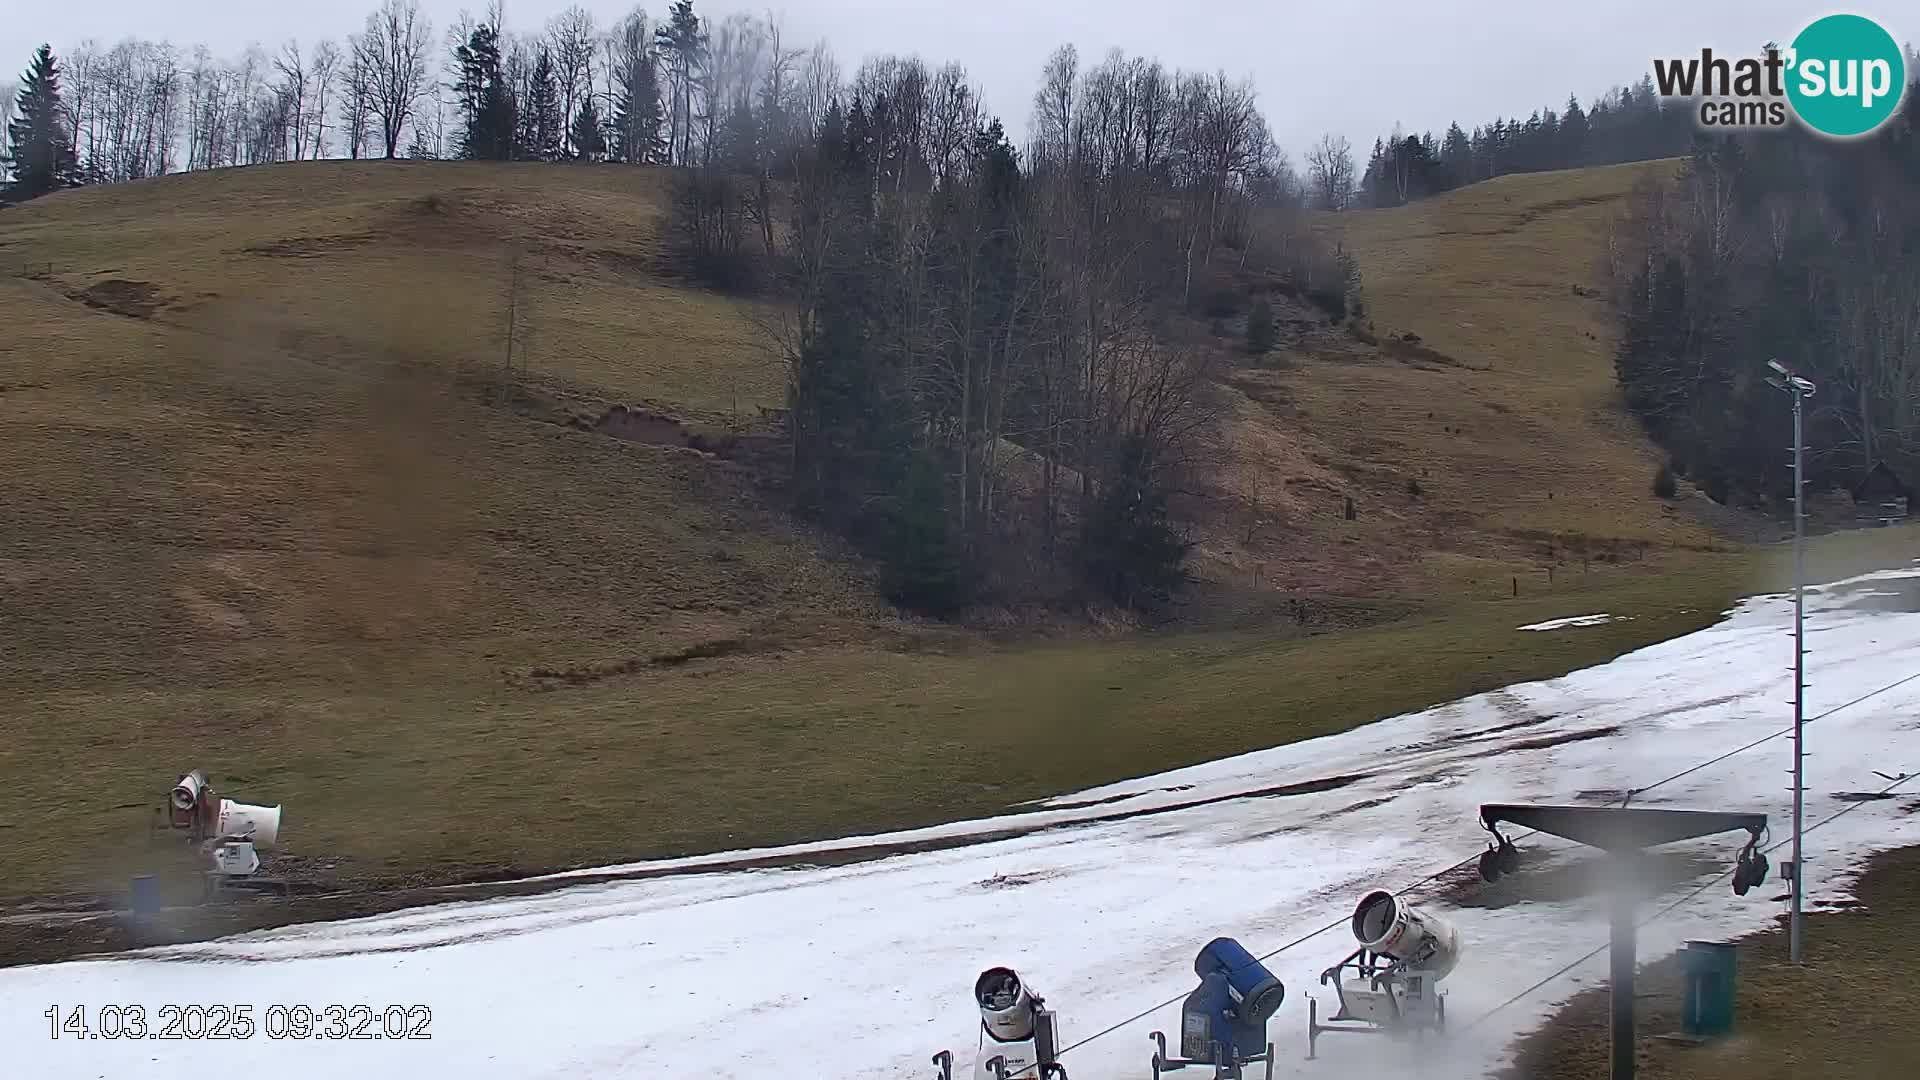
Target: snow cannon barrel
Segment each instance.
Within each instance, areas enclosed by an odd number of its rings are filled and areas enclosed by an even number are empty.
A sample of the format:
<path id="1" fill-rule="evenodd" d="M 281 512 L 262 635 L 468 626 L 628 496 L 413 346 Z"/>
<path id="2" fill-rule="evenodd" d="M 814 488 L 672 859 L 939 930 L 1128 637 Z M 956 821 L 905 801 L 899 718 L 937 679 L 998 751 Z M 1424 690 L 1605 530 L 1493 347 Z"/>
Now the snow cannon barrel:
<path id="1" fill-rule="evenodd" d="M 1066 1075 L 1056 1061 L 1061 1047 L 1057 1015 L 1008 967 L 993 967 L 981 973 L 975 983 L 975 1000 L 981 1016 L 983 1036 L 973 1076 L 977 1080 L 993 1080 L 997 1077 L 1019 1077 L 1030 1080 Z M 943 1078 L 950 1062 L 943 1066 Z"/>
<path id="2" fill-rule="evenodd" d="M 1011 968 L 995 967 L 983 972 L 976 981 L 975 996 L 985 1028 L 993 1038 L 1001 1042 L 1011 1042 L 1029 1039 L 1034 1035 L 1036 999 Z"/>
<path id="3" fill-rule="evenodd" d="M 1201 949 L 1194 962 L 1195 973 L 1204 980 L 1213 973 L 1223 974 L 1235 1000 L 1235 1008 L 1243 1024 L 1261 1026 L 1281 1007 L 1285 993 L 1284 984 L 1234 939 L 1220 936 Z"/>
<path id="4" fill-rule="evenodd" d="M 203 773 L 196 769 L 183 776 L 173 787 L 170 797 L 171 806 L 177 815 L 187 815 L 195 808 L 206 785 L 206 779 Z"/>
<path id="5" fill-rule="evenodd" d="M 281 815 L 281 806 L 268 807 L 242 803 L 224 798 L 220 800 L 215 826 L 215 838 L 245 840 L 260 848 L 273 848 L 276 844 Z"/>
<path id="6" fill-rule="evenodd" d="M 1439 917 L 1410 905 L 1386 890 L 1374 890 L 1360 900 L 1351 921 L 1353 934 L 1363 948 L 1407 965 L 1411 969 L 1428 972 L 1434 981 L 1444 978 L 1457 963 L 1461 947 L 1458 932 L 1452 925 Z"/>

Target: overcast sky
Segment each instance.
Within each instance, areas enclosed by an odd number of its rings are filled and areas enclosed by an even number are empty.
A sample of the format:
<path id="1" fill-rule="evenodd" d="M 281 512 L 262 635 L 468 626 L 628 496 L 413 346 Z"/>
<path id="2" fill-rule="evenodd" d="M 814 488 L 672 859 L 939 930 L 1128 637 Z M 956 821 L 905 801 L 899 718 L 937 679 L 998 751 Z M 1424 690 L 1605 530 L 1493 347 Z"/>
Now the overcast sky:
<path id="1" fill-rule="evenodd" d="M 882 52 L 917 53 L 932 62 L 960 61 L 1017 140 L 1024 136 L 1032 91 L 1047 53 L 1070 41 L 1091 61 L 1112 48 L 1159 57 L 1167 66 L 1252 75 L 1275 135 L 1297 166 L 1306 148 L 1325 130 L 1347 135 L 1362 159 L 1374 138 L 1398 124 L 1439 134 L 1456 118 L 1465 126 L 1564 102 L 1570 91 L 1586 100 L 1649 69 L 1653 56 L 1684 55 L 1707 45 L 1748 54 L 1769 39 L 1787 41 L 1808 21 L 1837 8 L 1803 0 L 1488 0 L 1184 0 L 946 0 L 772 0 L 794 41 L 827 37 L 849 74 L 862 56 Z M 68 0 L 64 3 L 12 3 L 0 23 L 0 69 L 15 75 L 43 39 L 60 51 L 90 37 L 106 44 L 130 35 L 207 46 L 225 56 L 256 42 L 271 48 L 288 39 L 342 38 L 361 23 L 357 0 L 299 3 L 286 0 Z M 1912 2 L 1845 8 L 1877 19 L 1904 42 L 1920 33 L 1920 19 Z M 569 0 L 507 0 L 508 28 L 523 32 L 539 27 Z M 480 12 L 487 0 L 419 0 L 439 32 L 465 7 Z M 707 16 L 762 9 L 758 3 L 695 0 Z M 604 26 L 633 5 L 602 0 L 585 4 Z M 644 7 L 656 19 L 668 0 L 653 0 Z"/>

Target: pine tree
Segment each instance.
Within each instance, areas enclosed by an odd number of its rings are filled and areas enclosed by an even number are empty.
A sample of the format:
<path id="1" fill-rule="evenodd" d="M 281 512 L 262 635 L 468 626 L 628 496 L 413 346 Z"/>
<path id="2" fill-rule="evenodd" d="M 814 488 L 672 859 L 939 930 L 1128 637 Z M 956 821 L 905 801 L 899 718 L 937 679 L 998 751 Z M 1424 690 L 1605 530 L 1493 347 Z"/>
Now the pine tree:
<path id="1" fill-rule="evenodd" d="M 1398 205 L 1398 200 L 1394 193 L 1391 178 L 1392 166 L 1383 140 L 1377 138 L 1361 180 L 1361 188 L 1366 193 L 1368 205 L 1379 207 L 1387 207 Z"/>
<path id="2" fill-rule="evenodd" d="M 656 42 L 670 67 L 673 99 L 668 114 L 668 164 L 688 164 L 691 158 L 692 87 L 698 70 L 704 61 L 706 37 L 701 20 L 695 13 L 691 0 L 676 0 L 669 8 L 669 21 L 656 29 Z"/>
<path id="3" fill-rule="evenodd" d="M 1084 527 L 1081 545 L 1082 568 L 1089 585 L 1112 601 L 1129 607 L 1150 608 L 1168 599 L 1186 579 L 1183 563 L 1190 547 L 1170 524 L 1166 496 L 1153 481 L 1152 456 L 1144 438 L 1127 436 L 1119 450 L 1117 474 L 1105 484 Z"/>
<path id="4" fill-rule="evenodd" d="M 613 120 L 614 136 L 613 152 L 617 160 L 638 165 L 652 160 L 659 148 L 663 114 L 659 91 L 657 65 L 649 55 L 629 73 L 616 104 Z"/>
<path id="5" fill-rule="evenodd" d="M 884 566 L 883 586 L 890 600 L 901 607 L 935 616 L 950 615 L 965 603 L 965 578 L 958 544 L 953 534 L 951 515 L 944 495 L 947 489 L 936 453 L 923 448 L 913 453 L 913 459 L 903 478 L 883 556 Z"/>
<path id="6" fill-rule="evenodd" d="M 42 45 L 36 52 L 17 97 L 17 116 L 8 126 L 7 160 L 14 176 L 8 192 L 16 199 L 32 198 L 74 184 L 79 180 L 71 141 L 62 118 L 58 67 L 49 45 Z"/>
<path id="7" fill-rule="evenodd" d="M 564 121 L 560 114 L 561 108 L 557 84 L 549 52 L 543 48 L 538 55 L 532 75 L 527 103 L 527 145 L 522 148 L 523 156 L 531 160 L 552 161 L 561 158 Z"/>
<path id="8" fill-rule="evenodd" d="M 1456 121 L 1449 127 L 1441 147 L 1440 158 L 1447 175 L 1447 184 L 1449 188 L 1471 183 L 1476 179 L 1473 162 L 1473 149 L 1468 136 Z"/>
<path id="9" fill-rule="evenodd" d="M 1580 105 L 1577 96 L 1570 95 L 1562 119 L 1560 130 L 1560 163 L 1562 167 L 1578 167 L 1586 163 L 1589 131 L 1588 117 Z"/>
<path id="10" fill-rule="evenodd" d="M 598 110 L 590 94 L 581 104 L 572 126 L 571 141 L 574 148 L 574 160 L 582 162 L 599 162 L 606 158 L 607 144 Z"/>
<path id="11" fill-rule="evenodd" d="M 473 160 L 507 160 L 512 158 L 516 117 L 513 99 L 502 73 L 497 28 L 483 24 L 473 30 L 467 43 L 454 50 L 459 74 L 454 87 L 460 108 L 465 117 L 459 151 L 462 157 Z"/>

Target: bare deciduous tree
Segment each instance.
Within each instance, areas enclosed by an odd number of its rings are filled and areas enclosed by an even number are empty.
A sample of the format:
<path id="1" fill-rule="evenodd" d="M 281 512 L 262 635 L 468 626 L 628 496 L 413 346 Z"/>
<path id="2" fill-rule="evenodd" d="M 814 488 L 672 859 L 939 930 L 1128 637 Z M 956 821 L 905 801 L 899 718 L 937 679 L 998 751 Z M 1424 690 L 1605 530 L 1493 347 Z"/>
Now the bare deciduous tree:
<path id="1" fill-rule="evenodd" d="M 15 118 L 19 88 L 16 81 L 12 79 L 0 80 L 0 132 L 7 131 Z M 0 181 L 11 180 L 11 165 L 4 154 L 0 154 Z"/>
<path id="2" fill-rule="evenodd" d="M 593 13 L 575 4 L 550 20 L 547 29 L 548 42 L 556 72 L 561 104 L 561 126 L 566 135 L 566 145 L 569 152 L 573 151 L 571 131 L 577 107 L 592 93 L 592 63 L 598 45 Z"/>
<path id="3" fill-rule="evenodd" d="M 306 143 L 308 156 L 317 159 L 327 155 L 326 133 L 329 99 L 339 71 L 341 56 L 337 45 L 331 39 L 324 39 L 316 45 L 311 61 L 311 105 L 308 111 L 308 129 L 302 136 Z"/>
<path id="4" fill-rule="evenodd" d="M 1355 164 L 1348 140 L 1343 136 L 1327 134 L 1308 152 L 1309 180 L 1316 203 L 1326 210 L 1342 211 L 1351 204 L 1355 188 Z"/>
<path id="5" fill-rule="evenodd" d="M 289 133 L 292 139 L 291 156 L 294 161 L 303 160 L 304 136 L 307 124 L 308 92 L 309 74 L 297 40 L 288 40 L 275 58 L 274 65 L 282 78 L 277 90 L 288 102 L 290 113 Z"/>
<path id="6" fill-rule="evenodd" d="M 425 87 L 432 24 L 420 16 L 417 0 L 383 0 L 380 8 L 369 14 L 363 34 L 353 42 L 358 67 L 364 75 L 372 114 L 379 120 L 385 158 L 394 159 L 399 151 L 400 138 Z"/>
<path id="7" fill-rule="evenodd" d="M 349 158 L 360 159 L 365 152 L 374 110 L 374 82 L 366 45 L 358 35 L 350 36 L 346 64 L 344 95 L 342 106 L 342 124 L 347 136 Z"/>
<path id="8" fill-rule="evenodd" d="M 797 93 L 798 119 L 803 120 L 806 131 L 815 131 L 825 119 L 829 108 L 839 90 L 842 79 L 841 69 L 827 42 L 822 39 L 807 53 L 802 66 Z"/>
<path id="9" fill-rule="evenodd" d="M 1050 56 L 1043 71 L 1042 84 L 1035 94 L 1030 137 L 1036 164 L 1056 164 L 1066 160 L 1072 151 L 1073 121 L 1075 113 L 1074 96 L 1079 76 L 1078 52 L 1070 43 L 1057 49 Z"/>

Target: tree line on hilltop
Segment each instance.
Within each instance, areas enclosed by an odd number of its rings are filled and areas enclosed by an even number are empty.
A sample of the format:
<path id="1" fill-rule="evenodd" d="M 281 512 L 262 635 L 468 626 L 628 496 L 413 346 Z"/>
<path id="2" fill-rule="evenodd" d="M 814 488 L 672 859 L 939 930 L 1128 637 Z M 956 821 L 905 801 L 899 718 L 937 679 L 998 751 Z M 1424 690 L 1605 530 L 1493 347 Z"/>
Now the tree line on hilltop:
<path id="1" fill-rule="evenodd" d="M 1396 206 L 1498 176 L 1645 160 L 1682 155 L 1689 149 L 1695 130 L 1692 110 L 1661 99 L 1649 74 L 1630 87 L 1617 87 L 1583 107 L 1577 95 L 1570 95 L 1563 109 L 1543 108 L 1525 118 L 1498 118 L 1467 131 L 1456 122 L 1438 139 L 1431 131 L 1415 136 L 1396 127 L 1391 135 L 1376 140 L 1352 197 L 1358 204 L 1376 207 Z"/>

